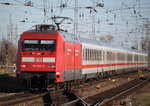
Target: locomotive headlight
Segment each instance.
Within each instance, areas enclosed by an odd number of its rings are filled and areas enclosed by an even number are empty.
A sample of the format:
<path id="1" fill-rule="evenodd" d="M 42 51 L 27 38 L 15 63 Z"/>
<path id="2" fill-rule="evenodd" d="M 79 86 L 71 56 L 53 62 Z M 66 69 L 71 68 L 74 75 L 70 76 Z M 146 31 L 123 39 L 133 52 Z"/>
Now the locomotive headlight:
<path id="1" fill-rule="evenodd" d="M 22 67 L 28 67 L 28 65 L 22 65 Z"/>
<path id="2" fill-rule="evenodd" d="M 55 65 L 48 65 L 48 68 L 55 68 Z"/>

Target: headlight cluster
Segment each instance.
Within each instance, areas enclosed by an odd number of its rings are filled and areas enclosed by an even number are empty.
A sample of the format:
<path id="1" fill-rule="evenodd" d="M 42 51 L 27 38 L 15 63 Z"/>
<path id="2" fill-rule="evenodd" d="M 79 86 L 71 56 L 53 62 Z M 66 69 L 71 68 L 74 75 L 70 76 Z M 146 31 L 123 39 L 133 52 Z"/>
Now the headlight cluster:
<path id="1" fill-rule="evenodd" d="M 48 68 L 55 68 L 55 65 L 48 65 Z"/>
<path id="2" fill-rule="evenodd" d="M 22 67 L 28 67 L 30 65 L 22 65 Z"/>

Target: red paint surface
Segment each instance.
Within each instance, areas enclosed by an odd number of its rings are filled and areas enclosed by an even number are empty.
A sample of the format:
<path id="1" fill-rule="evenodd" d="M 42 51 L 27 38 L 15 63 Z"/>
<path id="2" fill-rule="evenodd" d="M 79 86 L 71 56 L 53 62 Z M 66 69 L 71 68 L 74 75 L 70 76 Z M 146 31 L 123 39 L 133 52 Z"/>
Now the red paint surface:
<path id="1" fill-rule="evenodd" d="M 82 65 L 82 68 L 94 68 L 101 67 L 105 67 L 118 66 L 126 66 L 133 65 L 134 66 L 139 65 L 143 65 L 148 63 L 114 63 L 112 64 L 101 64 L 87 65 Z"/>

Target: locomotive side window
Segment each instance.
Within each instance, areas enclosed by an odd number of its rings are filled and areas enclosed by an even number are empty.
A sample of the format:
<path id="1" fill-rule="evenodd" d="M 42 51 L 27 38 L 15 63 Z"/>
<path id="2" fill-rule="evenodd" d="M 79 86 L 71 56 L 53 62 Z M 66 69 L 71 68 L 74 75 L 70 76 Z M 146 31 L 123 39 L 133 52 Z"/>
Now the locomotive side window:
<path id="1" fill-rule="evenodd" d="M 24 40 L 23 46 L 23 50 L 26 51 L 55 51 L 56 47 L 56 40 Z"/>

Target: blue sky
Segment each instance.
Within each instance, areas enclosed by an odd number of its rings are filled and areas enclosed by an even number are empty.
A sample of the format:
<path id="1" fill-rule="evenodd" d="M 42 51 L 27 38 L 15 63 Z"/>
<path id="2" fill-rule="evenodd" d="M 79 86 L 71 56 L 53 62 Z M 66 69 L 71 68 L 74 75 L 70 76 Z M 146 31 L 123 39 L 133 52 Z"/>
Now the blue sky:
<path id="1" fill-rule="evenodd" d="M 114 39 L 113 43 L 121 45 L 123 41 L 125 47 L 126 46 L 129 47 L 134 44 L 135 40 L 139 43 L 140 43 L 141 36 L 145 35 L 142 35 L 142 31 L 143 23 L 145 20 L 150 18 L 150 0 L 78 0 L 78 35 L 83 37 L 92 38 L 92 32 L 93 24 L 95 27 L 95 36 L 99 36 L 110 35 L 114 37 Z M 49 24 L 53 24 L 51 19 L 50 21 L 50 16 L 63 16 L 70 17 L 73 21 L 67 20 L 61 25 L 62 30 L 63 29 L 67 29 L 69 33 L 70 31 L 72 34 L 74 30 L 73 23 L 74 23 L 74 0 L 0 0 L 0 3 L 10 3 L 10 5 L 8 5 L 0 4 L 0 35 L 0 39 L 4 38 L 7 39 L 8 37 L 8 27 L 10 24 L 10 18 L 13 25 L 13 35 L 12 40 L 16 40 L 22 32 L 27 30 L 36 24 L 42 24 L 44 23 Z M 96 11 L 94 13 L 94 18 L 93 16 L 92 9 L 89 9 L 85 7 L 94 7 Z M 29 2 L 30 1 L 31 1 L 33 6 L 25 6 L 24 4 Z M 100 4 L 100 3 L 105 5 L 103 7 L 99 7 L 95 5 Z M 46 16 L 44 16 L 44 7 L 45 5 Z M 60 8 L 61 4 L 66 6 L 64 8 Z M 93 23 L 94 21 L 91 19 L 95 19 L 95 23 L 94 25 Z M 72 24 L 67 24 L 68 22 Z M 17 30 L 14 29 L 17 27 Z"/>

